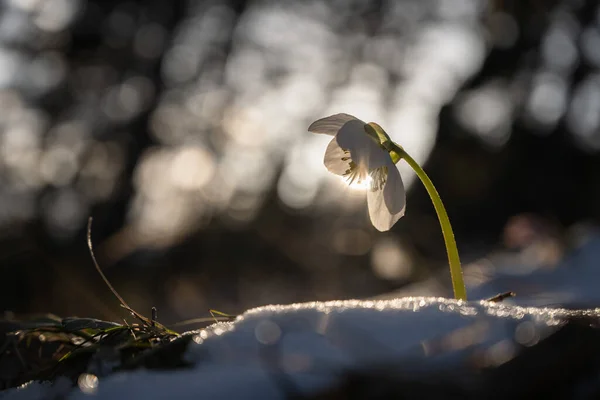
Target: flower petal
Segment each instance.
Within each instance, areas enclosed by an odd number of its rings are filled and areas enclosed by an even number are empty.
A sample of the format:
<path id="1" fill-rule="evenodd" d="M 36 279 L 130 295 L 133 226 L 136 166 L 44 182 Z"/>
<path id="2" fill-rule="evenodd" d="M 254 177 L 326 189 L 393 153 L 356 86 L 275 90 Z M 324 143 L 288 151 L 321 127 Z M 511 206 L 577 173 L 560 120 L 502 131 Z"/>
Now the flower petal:
<path id="1" fill-rule="evenodd" d="M 324 160 L 324 164 L 328 171 L 337 175 L 344 175 L 350 168 L 350 161 L 351 161 L 349 152 L 344 151 L 339 145 L 335 136 L 330 142 L 326 150 Z"/>
<path id="2" fill-rule="evenodd" d="M 388 178 L 383 191 L 384 198 L 387 209 L 393 214 L 398 216 L 396 220 L 404 215 L 406 203 L 406 193 L 401 176 L 396 166 L 392 161 L 388 167 Z"/>
<path id="3" fill-rule="evenodd" d="M 350 114 L 341 113 L 322 118 L 314 122 L 308 127 L 308 131 L 314 133 L 333 135 L 336 135 L 341 128 L 348 122 L 354 120 L 358 121 L 358 119 Z"/>
<path id="4" fill-rule="evenodd" d="M 364 128 L 366 124 L 362 121 L 355 119 L 344 124 L 336 136 L 337 142 L 342 149 L 349 150 L 352 160 L 358 165 L 366 167 L 369 171 L 386 165 L 391 162 L 391 158 L 388 152 L 380 147 L 374 140 L 369 137 Z"/>
<path id="5" fill-rule="evenodd" d="M 404 215 L 406 202 L 406 194 L 402 180 L 396 165 L 391 162 L 388 166 L 388 173 L 386 181 L 382 190 L 369 190 L 367 196 L 370 220 L 375 228 L 380 231 L 387 231 Z"/>

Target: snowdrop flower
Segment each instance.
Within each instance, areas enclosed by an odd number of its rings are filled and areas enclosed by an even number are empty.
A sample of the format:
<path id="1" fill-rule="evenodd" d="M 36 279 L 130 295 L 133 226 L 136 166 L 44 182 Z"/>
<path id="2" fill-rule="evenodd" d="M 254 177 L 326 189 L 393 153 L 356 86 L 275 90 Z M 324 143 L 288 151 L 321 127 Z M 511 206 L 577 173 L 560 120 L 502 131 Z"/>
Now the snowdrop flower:
<path id="1" fill-rule="evenodd" d="M 352 186 L 358 186 L 366 188 L 370 220 L 375 228 L 380 231 L 387 231 L 404 215 L 406 199 L 405 189 L 400 174 L 395 164 L 401 158 L 386 145 L 392 142 L 382 129 L 378 133 L 373 126 L 380 127 L 373 123 L 368 124 L 350 115 L 341 113 L 317 120 L 309 126 L 308 131 L 315 133 L 332 135 L 333 137 L 327 148 L 324 159 L 324 164 L 329 171 L 344 178 L 347 183 Z"/>
<path id="2" fill-rule="evenodd" d="M 329 171 L 342 177 L 351 185 L 357 184 L 366 187 L 368 191 L 368 205 L 371 222 L 380 231 L 388 230 L 404 215 L 406 199 L 404 185 L 395 164 L 402 159 L 413 169 L 425 187 L 430 197 L 439 220 L 446 247 L 455 299 L 467 300 L 461 264 L 452 227 L 443 203 L 433 183 L 421 166 L 400 146 L 392 141 L 385 131 L 375 122 L 366 123 L 350 115 L 341 113 L 317 120 L 309 126 L 308 131 L 315 133 L 326 134 L 334 136 L 327 148 L 324 163 Z"/>

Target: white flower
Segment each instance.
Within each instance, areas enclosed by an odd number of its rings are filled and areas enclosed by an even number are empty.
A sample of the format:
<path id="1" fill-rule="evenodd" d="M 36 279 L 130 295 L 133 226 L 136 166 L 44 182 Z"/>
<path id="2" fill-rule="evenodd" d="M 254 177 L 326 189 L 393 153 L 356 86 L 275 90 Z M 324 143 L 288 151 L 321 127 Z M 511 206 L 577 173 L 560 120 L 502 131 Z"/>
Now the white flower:
<path id="1" fill-rule="evenodd" d="M 375 133 L 369 133 L 366 123 L 350 115 L 341 113 L 317 120 L 309 126 L 308 131 L 315 133 L 326 134 L 334 136 L 327 148 L 324 159 L 324 164 L 330 172 L 341 176 L 350 184 L 361 184 L 366 185 L 369 214 L 373 226 L 380 231 L 387 231 L 404 215 L 406 199 L 404 186 L 398 170 L 388 151 L 383 146 Z"/>

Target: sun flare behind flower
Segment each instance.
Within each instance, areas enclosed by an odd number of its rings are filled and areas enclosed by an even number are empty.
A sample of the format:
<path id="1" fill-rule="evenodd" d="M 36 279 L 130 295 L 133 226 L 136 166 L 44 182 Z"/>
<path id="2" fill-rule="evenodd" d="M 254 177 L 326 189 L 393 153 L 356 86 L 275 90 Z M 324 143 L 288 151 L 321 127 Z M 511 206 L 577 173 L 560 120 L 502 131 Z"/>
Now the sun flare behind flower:
<path id="1" fill-rule="evenodd" d="M 367 178 L 359 181 L 351 181 L 351 179 L 344 177 L 341 178 L 342 182 L 344 182 L 348 187 L 350 189 L 354 191 L 365 191 L 370 189 L 373 180 L 370 175 L 366 177 Z"/>

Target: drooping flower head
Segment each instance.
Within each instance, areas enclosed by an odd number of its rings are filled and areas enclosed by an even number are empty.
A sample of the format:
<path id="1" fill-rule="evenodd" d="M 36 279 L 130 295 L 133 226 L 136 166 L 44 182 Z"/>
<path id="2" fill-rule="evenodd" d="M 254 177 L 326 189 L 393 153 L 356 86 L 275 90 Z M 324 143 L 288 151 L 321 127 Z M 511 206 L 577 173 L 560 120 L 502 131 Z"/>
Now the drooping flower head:
<path id="1" fill-rule="evenodd" d="M 404 215 L 406 199 L 404 186 L 400 175 L 395 163 L 399 161 L 399 156 L 389 148 L 390 139 L 380 126 L 372 122 L 368 124 L 353 116 L 341 113 L 317 120 L 309 126 L 308 131 L 315 133 L 326 134 L 334 136 L 327 148 L 324 159 L 324 164 L 329 171 L 344 178 L 348 184 L 365 186 L 367 193 L 367 199 L 370 219 L 374 227 L 380 231 L 387 231 Z"/>

